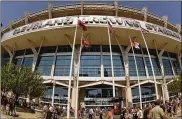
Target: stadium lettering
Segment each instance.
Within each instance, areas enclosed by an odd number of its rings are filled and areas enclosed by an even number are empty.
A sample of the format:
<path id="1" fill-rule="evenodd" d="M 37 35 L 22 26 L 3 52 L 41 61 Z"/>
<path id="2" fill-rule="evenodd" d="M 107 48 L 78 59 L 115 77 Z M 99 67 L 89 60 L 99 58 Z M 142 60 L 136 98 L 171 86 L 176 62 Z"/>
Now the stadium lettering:
<path id="1" fill-rule="evenodd" d="M 134 28 L 138 28 L 143 24 L 146 29 L 150 31 L 154 31 L 160 33 L 170 36 L 180 39 L 180 35 L 168 29 L 155 25 L 148 23 L 142 22 L 135 20 L 123 18 L 108 17 L 104 16 L 86 16 L 82 16 L 84 17 L 80 17 L 82 21 L 86 24 L 104 24 L 106 25 L 108 21 L 114 26 L 130 27 Z M 73 25 L 77 23 L 76 20 L 78 18 L 74 17 L 66 17 L 62 18 L 58 18 L 35 22 L 31 24 L 18 28 L 17 28 L 13 31 L 13 35 L 16 35 L 20 33 L 31 31 L 43 28 L 65 25 Z"/>

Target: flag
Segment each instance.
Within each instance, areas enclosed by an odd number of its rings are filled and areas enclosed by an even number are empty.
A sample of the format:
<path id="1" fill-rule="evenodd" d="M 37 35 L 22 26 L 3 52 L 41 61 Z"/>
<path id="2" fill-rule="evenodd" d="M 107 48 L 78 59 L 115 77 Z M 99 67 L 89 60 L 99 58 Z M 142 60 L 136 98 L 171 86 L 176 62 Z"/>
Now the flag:
<path id="1" fill-rule="evenodd" d="M 81 28 L 82 26 L 83 31 L 87 31 L 87 27 L 85 25 L 81 20 L 78 20 L 78 24 Z"/>
<path id="2" fill-rule="evenodd" d="M 90 44 L 88 40 L 89 39 L 84 39 L 82 42 L 84 48 L 88 48 L 86 49 L 90 48 Z"/>
<path id="3" fill-rule="evenodd" d="M 108 26 L 110 33 L 114 33 L 115 31 L 109 21 L 108 20 L 108 25 L 110 26 Z"/>
<path id="4" fill-rule="evenodd" d="M 149 31 L 141 27 L 141 30 L 143 34 L 148 34 L 149 32 Z"/>
<path id="5" fill-rule="evenodd" d="M 132 46 L 138 49 L 140 49 L 140 44 L 139 43 L 134 41 L 134 39 L 137 37 L 133 37 L 131 41 Z"/>

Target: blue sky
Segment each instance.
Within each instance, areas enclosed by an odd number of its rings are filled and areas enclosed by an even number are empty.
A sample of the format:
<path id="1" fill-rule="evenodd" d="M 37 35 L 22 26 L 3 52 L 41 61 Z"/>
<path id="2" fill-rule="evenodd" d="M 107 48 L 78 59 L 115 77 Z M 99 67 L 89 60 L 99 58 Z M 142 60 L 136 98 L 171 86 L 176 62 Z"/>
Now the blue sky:
<path id="1" fill-rule="evenodd" d="M 148 11 L 156 15 L 160 16 L 167 15 L 169 20 L 172 24 L 181 24 L 181 3 L 180 1 L 176 1 L 172 2 L 173 1 L 166 2 L 152 1 L 145 1 L 147 2 L 141 1 L 130 1 L 124 2 L 126 1 L 120 1 L 119 4 L 125 6 L 127 6 L 135 8 L 142 9 L 143 6 L 148 7 Z M 27 11 L 31 13 L 34 12 L 44 9 L 46 9 L 48 5 L 48 2 L 46 1 L 42 1 L 36 2 L 32 1 L 26 2 L 21 1 L 17 2 L 8 1 L 4 1 L 2 2 L 1 3 L 1 20 L 3 24 L 3 27 L 8 25 L 9 20 L 15 20 L 24 16 L 24 12 Z M 81 3 L 78 1 L 70 1 L 68 2 L 58 1 L 56 2 L 50 2 L 55 6 L 64 5 L 68 4 Z M 109 1 L 106 2 L 102 1 L 98 2 L 100 3 L 104 3 L 113 4 L 113 2 Z M 91 1 L 86 1 L 86 3 L 90 3 Z M 97 2 L 96 2 L 92 1 L 92 3 L 99 3 Z"/>

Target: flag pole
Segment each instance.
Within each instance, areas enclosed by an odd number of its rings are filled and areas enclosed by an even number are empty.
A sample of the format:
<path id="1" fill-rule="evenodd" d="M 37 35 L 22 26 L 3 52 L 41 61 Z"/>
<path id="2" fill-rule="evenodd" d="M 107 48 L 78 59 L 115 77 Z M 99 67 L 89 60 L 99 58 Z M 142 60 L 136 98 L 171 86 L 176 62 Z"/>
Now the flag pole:
<path id="1" fill-rule="evenodd" d="M 79 89 L 78 91 L 79 81 L 80 65 L 81 55 L 82 45 L 83 37 L 83 33 L 82 31 L 81 40 L 79 52 L 79 56 L 78 59 L 79 57 L 78 61 L 77 72 L 77 80 L 76 93 L 76 103 L 75 114 L 75 118 L 79 117 L 78 116 L 77 112 L 78 108 L 78 95 Z"/>
<path id="2" fill-rule="evenodd" d="M 112 73 L 112 77 L 113 91 L 113 97 L 115 97 L 115 88 L 114 75 L 114 71 L 113 64 L 112 51 L 111 45 L 110 34 L 109 27 L 106 29 L 108 29 L 108 33 L 109 41 L 110 53 L 111 65 Z M 107 22 L 108 24 L 108 21 Z M 113 106 L 114 106 L 114 105 L 113 104 Z"/>
<path id="3" fill-rule="evenodd" d="M 76 25 L 74 37 L 73 46 L 71 60 L 70 66 L 69 79 L 68 93 L 67 109 L 67 118 L 70 118 L 70 99 L 71 95 L 70 97 L 71 91 L 71 85 L 72 71 L 73 59 L 75 47 L 75 43 L 77 30 L 77 23 Z"/>
<path id="4" fill-rule="evenodd" d="M 138 82 L 139 93 L 140 103 L 140 109 L 142 109 L 142 101 L 141 88 L 139 79 L 138 68 L 136 60 L 135 54 L 132 43 L 130 35 L 129 37 L 131 46 L 134 58 L 136 70 Z"/>
<path id="5" fill-rule="evenodd" d="M 142 47 L 140 47 L 141 51 L 144 64 L 146 72 L 147 79 L 149 79 L 148 69 L 147 66 L 145 58 L 143 54 L 143 51 Z M 140 44 L 140 46 L 141 46 L 141 45 Z"/>
<path id="6" fill-rule="evenodd" d="M 159 99 L 158 92 L 157 84 L 156 83 L 156 79 L 153 67 L 153 65 L 150 54 L 148 48 L 145 38 L 141 30 L 141 29 L 140 27 L 140 31 L 145 44 L 149 58 L 149 59 L 151 66 L 154 79 L 155 91 L 156 95 L 156 99 Z"/>

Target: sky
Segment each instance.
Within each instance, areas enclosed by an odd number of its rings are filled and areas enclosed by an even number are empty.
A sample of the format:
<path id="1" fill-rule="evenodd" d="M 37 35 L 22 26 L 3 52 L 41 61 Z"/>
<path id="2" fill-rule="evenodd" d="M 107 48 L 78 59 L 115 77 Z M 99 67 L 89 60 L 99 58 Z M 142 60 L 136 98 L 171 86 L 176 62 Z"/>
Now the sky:
<path id="1" fill-rule="evenodd" d="M 181 24 L 181 2 L 179 1 L 138 1 L 119 1 L 119 5 L 131 7 L 139 9 L 142 9 L 143 7 L 147 7 L 149 12 L 150 12 L 158 16 L 162 16 L 166 15 L 168 16 L 168 20 L 173 24 Z M 3 26 L 3 27 L 7 26 L 10 20 L 16 21 L 15 20 L 23 17 L 24 16 L 24 12 L 27 11 L 31 13 L 39 11 L 47 8 L 48 6 L 48 1 L 37 1 L 39 2 L 31 1 L 1 1 L 1 19 Z M 80 1 L 58 1 L 54 2 L 50 2 L 54 5 L 53 6 L 67 5 L 68 4 L 80 3 Z M 102 1 L 98 2 L 90 1 L 84 1 L 87 3 L 104 3 L 113 4 L 113 1 Z"/>

